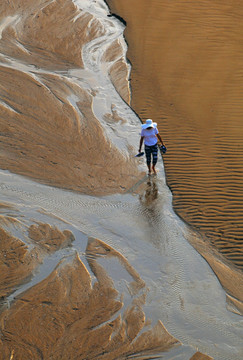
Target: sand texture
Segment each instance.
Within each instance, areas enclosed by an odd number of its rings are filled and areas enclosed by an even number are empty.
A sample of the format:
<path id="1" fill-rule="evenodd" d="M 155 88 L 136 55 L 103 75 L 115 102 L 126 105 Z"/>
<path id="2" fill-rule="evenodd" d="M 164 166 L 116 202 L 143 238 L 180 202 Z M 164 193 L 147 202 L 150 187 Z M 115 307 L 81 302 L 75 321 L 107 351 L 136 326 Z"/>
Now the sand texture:
<path id="1" fill-rule="evenodd" d="M 12 216 L 5 216 L 1 215 L 0 222 L 3 227 L 0 227 L 0 236 L 1 240 L 0 245 L 0 271 L 1 275 L 0 284 L 0 298 L 4 301 L 7 296 L 12 293 L 16 287 L 30 280 L 34 270 L 43 260 L 47 253 L 51 253 L 71 245 L 71 244 L 74 239 L 73 234 L 68 230 L 61 231 L 54 227 L 48 224 L 31 225 L 28 230 L 29 240 L 25 242 L 11 234 L 13 226 L 21 232 L 23 229 L 21 222 L 16 218 Z M 28 246 L 28 242 L 32 242 L 33 247 Z M 1 208 L 6 207 L 2 203 Z"/>
<path id="2" fill-rule="evenodd" d="M 208 8 L 191 2 L 151 1 L 149 8 L 144 1 L 110 1 L 116 12 L 127 19 L 127 26 L 111 13 L 103 0 L 10 1 L 3 0 L 0 5 L 0 270 L 0 358 L 5 360 L 98 359 L 190 359 L 241 360 L 243 355 L 242 340 L 242 288 L 240 222 L 239 210 L 228 194 L 224 195 L 225 203 L 214 204 L 217 191 L 207 196 L 213 209 L 204 217 L 206 205 L 200 196 L 201 182 L 201 173 L 193 167 L 204 155 L 193 131 L 199 127 L 206 140 L 211 141 L 206 125 L 213 125 L 212 117 L 205 126 L 202 120 L 206 118 L 207 102 L 215 91 L 207 92 L 204 86 L 212 77 L 207 71 L 203 82 L 190 93 L 191 85 L 202 72 L 196 71 L 194 47 L 198 48 L 199 28 L 194 40 L 174 24 L 179 24 L 185 31 L 192 18 L 199 23 L 210 14 L 226 11 L 232 15 L 233 10 L 224 4 L 218 9 L 216 1 Z M 157 120 L 169 151 L 164 158 L 167 178 L 164 174 L 163 159 L 158 157 L 158 176 L 147 177 L 145 158 L 135 158 L 139 142 L 141 123 L 135 111 L 144 119 L 149 116 Z M 206 64 L 204 69 L 218 69 L 220 64 L 204 56 L 199 65 Z M 217 114 L 226 109 L 214 96 L 213 108 Z M 186 150 L 181 138 L 190 140 L 194 158 Z M 198 117 L 197 99 L 204 96 L 204 104 Z M 204 164 L 199 168 L 212 176 L 213 168 Z M 161 23 L 163 17 L 164 29 L 158 35 L 154 28 Z M 157 36 L 164 39 L 166 46 L 157 47 Z M 187 226 L 181 217 L 196 228 L 200 233 Z M 224 209 L 237 209 L 226 217 Z M 127 45 L 123 35 L 127 36 L 129 63 L 126 57 Z M 178 154 L 177 147 L 182 144 L 185 149 Z M 206 153 L 207 162 L 216 162 Z M 167 179 L 174 195 L 174 199 L 166 183 Z M 187 100 L 188 90 L 194 104 Z M 230 241 L 238 246 L 227 247 Z M 232 129 L 238 134 L 231 118 Z M 179 216 L 173 211 L 172 200 Z M 228 181 L 220 177 L 225 187 Z M 216 206 L 223 209 L 220 216 Z M 234 183 L 236 195 L 239 185 Z M 195 198 L 188 188 L 195 190 Z M 235 143 L 239 154 L 242 149 Z M 211 154 L 218 154 L 215 147 Z M 197 207 L 201 200 L 200 214 Z M 165 61 L 164 53 L 170 53 Z M 194 57 L 188 62 L 188 54 Z M 210 247 L 208 237 L 212 233 Z M 221 242 L 216 238 L 220 232 Z"/>
<path id="3" fill-rule="evenodd" d="M 119 253 L 104 243 L 96 239 L 90 239 L 87 247 L 86 256 L 93 272 L 98 280 L 92 285 L 90 274 L 80 259 L 77 255 L 70 260 L 63 260 L 57 267 L 46 279 L 17 298 L 10 310 L 3 311 L 0 318 L 1 328 L 1 342 L 0 353 L 3 358 L 30 359 L 68 359 L 72 358 L 87 359 L 115 359 L 138 355 L 141 360 L 147 354 L 152 354 L 166 350 L 179 343 L 173 336 L 168 333 L 160 320 L 152 329 L 148 328 L 142 307 L 146 301 L 145 293 L 139 293 L 146 286 L 136 272 Z M 115 289 L 112 280 L 98 262 L 99 257 L 117 258 L 131 276 L 133 281 L 130 285 L 134 292 L 132 303 L 120 313 L 123 306 L 121 295 Z M 147 327 L 141 335 L 140 332 Z"/>
<path id="4" fill-rule="evenodd" d="M 86 351 L 92 353 L 97 336 L 92 339 L 84 350 L 82 339 L 76 336 L 83 321 L 96 324 L 94 329 L 98 331 L 99 327 L 115 322 L 113 328 L 117 330 L 116 347 L 110 339 L 115 337 L 109 331 L 102 344 L 107 347 L 107 358 L 115 358 L 120 354 L 135 351 L 135 357 L 147 358 L 164 354 L 166 360 L 174 357 L 190 359 L 199 347 L 201 353 L 207 354 L 216 359 L 227 360 L 230 354 L 234 360 L 239 360 L 241 339 L 239 341 L 240 323 L 234 316 L 239 316 L 235 306 L 231 304 L 233 297 L 229 298 L 227 304 L 231 312 L 226 309 L 225 294 L 209 267 L 184 238 L 178 235 L 182 230 L 176 226 L 177 222 L 167 206 L 163 209 L 166 193 L 159 180 L 140 183 L 133 194 L 102 198 L 87 196 L 42 185 L 20 176 L 1 171 L 0 184 L 2 195 L 10 200 L 6 203 L 2 203 L 1 211 L 6 214 L 2 226 L 9 237 L 15 237 L 25 250 L 25 259 L 34 255 L 35 262 L 29 268 L 22 257 L 12 273 L 15 278 L 11 288 L 1 301 L 1 313 L 8 327 L 2 340 L 2 347 L 9 355 L 14 348 L 17 355 L 17 348 L 28 338 L 28 343 L 42 350 L 53 344 L 52 335 L 56 338 L 56 317 L 60 326 L 66 328 L 66 319 L 79 305 L 62 310 L 62 305 L 66 307 L 74 292 L 76 301 L 82 303 L 87 295 L 80 292 L 81 283 L 77 264 L 87 271 L 88 282 L 96 297 L 101 297 L 100 304 L 89 298 L 88 303 L 95 309 L 93 313 L 86 309 L 84 313 L 80 313 L 73 326 L 65 331 L 66 336 L 58 335 L 58 352 L 79 354 Z M 50 328 L 47 341 L 43 329 L 38 329 L 39 336 L 28 328 L 29 321 L 34 328 L 41 318 L 46 319 L 45 331 Z M 52 280 L 60 271 L 64 268 L 57 291 Z M 23 339 L 19 338 L 19 322 L 27 326 L 27 334 L 22 331 Z M 178 340 L 181 345 L 166 348 L 172 338 Z M 47 287 L 44 300 L 38 300 L 44 283 Z M 109 317 L 105 315 L 107 309 L 113 309 L 114 302 L 117 310 Z M 54 319 L 46 313 L 49 308 L 58 314 Z M 85 234 L 99 233 L 103 241 Z M 14 339 L 9 348 L 9 332 Z M 17 261 L 17 251 L 10 255 Z M 30 315 L 29 307 L 38 309 Z M 4 245 L 8 252 L 9 239 Z M 228 344 L 225 357 L 224 344 Z M 105 318 L 104 323 L 98 325 L 100 320 Z M 135 350 L 134 343 L 139 351 L 139 356 Z M 20 271 L 26 270 L 21 278 Z M 76 341 L 74 351 L 71 345 Z M 27 311 L 22 312 L 22 304 Z M 56 311 L 51 307 L 54 302 Z M 7 265 L 4 271 L 8 275 Z M 25 352 L 29 345 L 21 350 Z M 77 280 L 71 280 L 77 275 Z"/>
<path id="5" fill-rule="evenodd" d="M 19 284 L 27 279 L 31 274 L 33 269 L 36 265 L 37 260 L 31 256 L 26 247 L 24 243 L 18 239 L 13 237 L 1 228 L 0 231 L 1 241 L 0 245 L 1 249 L 0 256 L 0 270 L 1 274 L 0 287 L 0 295 L 1 299 L 3 299 L 12 292 L 14 288 Z"/>
<path id="6" fill-rule="evenodd" d="M 58 229 L 49 225 L 50 224 L 44 224 L 34 225 L 34 224 L 29 227 L 28 234 L 30 239 L 35 243 L 39 245 L 40 247 L 49 252 L 54 252 L 64 247 L 71 246 L 73 239 L 74 241 L 74 237 L 73 235 L 69 230 L 65 230 L 62 232 Z"/>
<path id="7" fill-rule="evenodd" d="M 211 357 L 206 355 L 199 352 L 198 352 L 194 354 L 190 360 L 209 360 L 213 359 Z"/>
<path id="8" fill-rule="evenodd" d="M 119 115 L 119 110 L 115 104 L 99 105 L 99 87 L 109 79 L 113 92 L 126 102 L 130 102 L 128 79 L 129 68 L 124 56 L 124 49 L 115 26 L 109 34 L 103 24 L 89 11 L 82 11 L 71 1 L 47 2 L 43 0 L 35 2 L 27 1 L 10 4 L 7 0 L 1 3 L 0 49 L 1 53 L 0 74 L 1 155 L 0 162 L 1 168 L 30 177 L 40 182 L 93 195 L 120 192 L 130 188 L 139 173 L 132 158 L 134 151 L 126 141 L 126 135 L 116 133 L 113 124 L 121 124 L 126 132 L 127 119 Z M 60 261 L 55 269 L 45 278 L 32 287 L 28 284 L 49 257 L 71 247 L 75 238 L 70 230 L 59 230 L 55 225 L 23 218 L 19 211 L 6 203 L 2 203 L 1 227 L 1 282 L 0 286 L 1 306 L 1 322 L 0 358 L 5 359 L 44 359 L 93 358 L 116 359 L 139 353 L 142 359 L 147 354 L 160 353 L 180 343 L 168 332 L 160 320 L 152 328 L 142 308 L 146 301 L 145 283 L 122 255 L 98 240 L 90 239 L 87 250 L 87 261 L 97 279 L 94 284 L 87 269 L 77 254 Z M 107 252 L 119 261 L 132 279 L 128 287 L 133 300 L 123 311 L 122 295 L 115 288 L 112 280 L 95 258 L 105 256 Z M 92 42 L 103 37 L 104 45 L 100 46 L 98 53 Z M 104 80 L 96 78 L 99 65 L 103 68 Z M 124 143 L 122 152 L 113 144 L 117 142 Z M 27 290 L 17 295 L 16 289 L 21 288 L 26 284 Z M 97 113 L 101 118 L 103 113 L 104 126 L 97 118 Z"/>
<path id="9" fill-rule="evenodd" d="M 112 140 L 100 124 L 94 112 L 94 98 L 99 93 L 97 81 L 94 77 L 93 88 L 75 80 L 70 72 L 83 70 L 83 58 L 85 58 L 85 45 L 97 38 L 110 37 L 106 30 L 99 20 L 89 13 L 78 9 L 70 0 L 64 0 L 50 3 L 43 0 L 35 2 L 31 1 L 18 1 L 11 4 L 7 1 L 3 1 L 0 6 L 2 22 L 0 50 L 5 59 L 0 64 L 0 83 L 1 149 L 0 166 L 13 172 L 28 176 L 42 182 L 86 193 L 94 194 L 111 193 L 115 191 L 123 191 L 131 186 L 133 180 L 138 173 L 131 156 L 135 153 L 127 148 L 122 153 L 114 147 Z M 106 67 L 107 74 L 120 95 L 129 103 L 128 68 L 125 62 L 123 49 L 117 34 L 107 45 L 104 39 L 104 54 L 98 54 L 101 64 L 91 64 L 97 73 L 96 65 Z M 112 119 L 116 116 L 116 110 L 109 105 L 105 114 Z M 91 50 L 87 48 L 88 56 Z"/>
<path id="10" fill-rule="evenodd" d="M 242 269 L 243 263 L 243 244 L 242 240 L 243 228 L 242 206 L 243 144 L 242 111 L 241 100 L 243 89 L 241 76 L 243 68 L 241 39 L 242 35 L 241 17 L 243 13 L 242 2 L 210 0 L 202 1 L 186 1 L 152 0 L 149 4 L 144 0 L 107 0 L 113 12 L 121 16 L 127 23 L 125 34 L 128 45 L 128 57 L 132 64 L 131 80 L 132 98 L 132 106 L 142 119 L 151 118 L 158 123 L 159 130 L 169 150 L 164 158 L 167 181 L 173 193 L 173 205 L 180 216 L 188 223 L 193 226 L 233 264 Z"/>
<path id="11" fill-rule="evenodd" d="M 150 289 L 134 268 L 122 254 L 98 238 L 88 237 L 84 259 L 73 249 L 72 254 L 62 257 L 50 274 L 46 276 L 44 260 L 51 255 L 70 248 L 76 240 L 71 230 L 60 230 L 57 226 L 41 221 L 32 222 L 37 213 L 32 212 L 30 217 L 19 210 L 23 207 L 12 206 L 8 203 L 2 203 L 0 208 L 9 215 L 1 215 L 2 228 L 0 233 L 1 239 L 1 277 L 0 290 L 1 300 L 0 323 L 1 330 L 0 349 L 0 358 L 7 359 L 116 359 L 134 358 L 147 359 L 153 356 L 159 356 L 173 348 L 183 351 L 183 344 L 170 334 L 160 320 L 153 322 L 146 315 L 147 299 Z M 43 279 L 31 287 L 28 282 L 44 269 Z M 121 290 L 118 283 L 125 280 L 127 286 Z M 15 293 L 16 289 L 26 285 L 26 290 Z M 18 234 L 24 241 L 12 236 L 13 232 Z"/>

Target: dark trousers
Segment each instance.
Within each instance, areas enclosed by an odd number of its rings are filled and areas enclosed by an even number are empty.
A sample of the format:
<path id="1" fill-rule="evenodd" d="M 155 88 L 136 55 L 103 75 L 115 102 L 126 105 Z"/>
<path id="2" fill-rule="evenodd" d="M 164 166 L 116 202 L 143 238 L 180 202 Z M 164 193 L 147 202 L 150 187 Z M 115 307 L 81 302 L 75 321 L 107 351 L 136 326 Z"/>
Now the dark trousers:
<path id="1" fill-rule="evenodd" d="M 151 162 L 151 157 L 153 160 L 153 165 L 156 165 L 158 156 L 158 145 L 156 144 L 152 146 L 145 145 L 145 150 L 147 165 L 150 166 Z"/>

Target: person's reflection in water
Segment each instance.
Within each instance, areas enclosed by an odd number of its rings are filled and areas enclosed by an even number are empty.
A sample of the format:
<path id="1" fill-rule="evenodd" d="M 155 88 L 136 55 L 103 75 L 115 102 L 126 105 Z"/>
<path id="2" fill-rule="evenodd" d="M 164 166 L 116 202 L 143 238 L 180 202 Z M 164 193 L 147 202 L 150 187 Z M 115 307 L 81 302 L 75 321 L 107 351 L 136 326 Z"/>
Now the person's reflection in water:
<path id="1" fill-rule="evenodd" d="M 159 195 L 158 187 L 156 177 L 149 177 L 148 182 L 147 180 L 145 191 L 139 196 L 140 204 L 140 209 L 143 220 L 144 232 L 147 236 L 147 240 L 153 243 L 156 247 L 160 248 L 161 246 L 161 199 Z"/>
<path id="2" fill-rule="evenodd" d="M 139 197 L 140 201 L 144 206 L 149 207 L 151 207 L 148 205 L 151 205 L 158 197 L 158 187 L 154 178 L 153 177 L 149 177 L 146 185 L 146 189 L 144 193 Z"/>

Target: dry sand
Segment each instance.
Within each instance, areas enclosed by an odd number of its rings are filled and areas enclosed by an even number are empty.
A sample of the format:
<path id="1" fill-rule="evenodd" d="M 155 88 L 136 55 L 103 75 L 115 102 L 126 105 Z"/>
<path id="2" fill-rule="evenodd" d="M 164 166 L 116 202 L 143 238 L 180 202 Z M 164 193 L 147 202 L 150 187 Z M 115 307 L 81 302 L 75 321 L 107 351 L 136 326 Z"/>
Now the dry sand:
<path id="1" fill-rule="evenodd" d="M 142 119 L 151 118 L 159 124 L 159 129 L 169 150 L 164 158 L 167 181 L 173 193 L 173 204 L 179 215 L 188 223 L 193 226 L 233 264 L 242 269 L 243 261 L 243 244 L 242 240 L 243 228 L 242 208 L 243 142 L 242 114 L 241 96 L 243 91 L 241 75 L 243 70 L 241 36 L 242 37 L 241 19 L 243 8 L 241 2 L 216 0 L 190 1 L 151 0 L 149 4 L 144 0 L 107 0 L 113 12 L 120 15 L 127 23 L 125 34 L 128 45 L 128 57 L 132 64 L 131 80 L 132 98 L 132 106 Z"/>
<path id="2" fill-rule="evenodd" d="M 113 18 L 108 17 L 104 4 L 97 11 L 96 4 L 83 0 L 81 11 L 71 0 L 49 1 L 16 1 L 12 4 L 5 0 L 0 3 L 0 113 L 1 168 L 33 179 L 38 182 L 58 187 L 94 196 L 122 192 L 139 193 L 142 214 L 149 217 L 154 227 L 157 220 L 153 205 L 157 200 L 158 189 L 144 192 L 144 177 L 137 165 L 144 160 L 135 161 L 133 157 L 136 151 L 139 121 L 127 105 L 130 101 L 129 84 L 129 67 L 125 60 L 124 43 L 122 37 L 123 27 Z M 42 207 L 41 191 L 53 193 L 51 189 L 35 188 L 34 192 L 21 188 L 25 181 L 18 178 L 9 201 L 1 204 L 1 248 L 0 267 L 1 273 L 0 352 L 2 359 L 123 359 L 127 358 L 146 359 L 153 357 L 169 359 L 171 347 L 175 358 L 208 359 L 213 358 L 197 351 L 195 344 L 185 346 L 166 329 L 159 318 L 155 324 L 145 315 L 148 309 L 147 296 L 150 290 L 146 283 L 122 253 L 99 239 L 90 237 L 84 250 L 73 253 L 72 244 L 77 240 L 74 233 L 89 229 L 88 233 L 97 231 L 101 223 L 107 231 L 109 222 L 105 223 L 107 213 L 102 211 L 103 203 L 95 213 L 97 198 L 87 198 L 94 203 L 92 217 L 85 209 L 85 199 L 77 195 L 78 226 L 72 218 L 67 193 L 50 200 L 55 210 L 54 214 L 48 216 L 48 223 L 41 220 L 41 212 L 48 212 L 44 207 L 35 211 L 38 201 Z M 233 291 L 228 277 L 223 284 L 229 294 L 228 300 L 240 312 L 242 308 L 240 292 Z M 10 180 L 11 174 L 3 172 L 6 177 L 1 184 L 1 189 L 11 192 Z M 53 263 L 58 260 L 57 266 L 46 274 L 44 269 L 46 258 Z M 116 276 L 126 284 L 126 292 L 117 290 L 115 280 Z M 219 274 L 223 265 L 215 260 L 215 273 Z M 118 215 L 117 230 L 110 229 L 110 234 L 117 235 L 120 224 Z M 70 221 L 75 223 L 70 230 L 62 226 Z M 127 226 L 129 221 L 122 223 L 123 212 L 120 212 L 122 227 Z M 118 206 L 114 200 L 111 206 L 114 213 Z M 43 278 L 38 282 L 38 270 Z M 58 219 L 58 210 L 63 217 Z M 33 280 L 37 279 L 35 285 L 31 286 Z"/>
<path id="3" fill-rule="evenodd" d="M 167 181 L 173 193 L 173 205 L 179 216 L 201 233 L 206 245 L 201 246 L 199 241 L 192 241 L 193 246 L 200 251 L 217 275 L 224 288 L 235 298 L 235 302 L 242 313 L 243 287 L 242 262 L 243 258 L 242 227 L 242 162 L 243 158 L 242 135 L 242 112 L 239 95 L 243 90 L 239 75 L 242 70 L 240 32 L 237 19 L 243 11 L 241 3 L 210 1 L 164 1 L 152 0 L 148 6 L 147 1 L 133 0 L 107 0 L 111 10 L 127 21 L 125 36 L 128 42 L 128 57 L 132 64 L 131 80 L 132 96 L 132 105 L 143 120 L 148 117 L 157 122 L 163 138 L 169 150 L 164 158 Z M 211 244 L 216 250 L 211 251 Z"/>

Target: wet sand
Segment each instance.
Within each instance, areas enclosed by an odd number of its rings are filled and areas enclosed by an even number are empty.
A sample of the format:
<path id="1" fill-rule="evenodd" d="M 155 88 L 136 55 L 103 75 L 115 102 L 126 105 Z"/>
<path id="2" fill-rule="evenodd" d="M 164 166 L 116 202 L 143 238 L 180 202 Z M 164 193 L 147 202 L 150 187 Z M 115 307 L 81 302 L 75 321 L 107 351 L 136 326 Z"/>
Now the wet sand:
<path id="1" fill-rule="evenodd" d="M 123 48 L 119 39 L 120 35 L 116 28 L 106 31 L 101 22 L 88 12 L 79 13 L 77 7 L 70 1 L 47 3 L 43 0 L 36 3 L 23 1 L 18 1 L 11 5 L 6 1 L 1 4 L 1 13 L 3 25 L 9 18 L 9 23 L 1 29 L 0 51 L 4 59 L 0 65 L 0 108 L 2 116 L 1 127 L 1 139 L 2 149 L 0 161 L 1 168 L 31 177 L 41 182 L 86 193 L 94 194 L 111 193 L 129 188 L 138 174 L 133 159 L 134 154 L 129 148 L 123 147 L 123 153 L 115 147 L 108 131 L 112 133 L 112 123 L 126 122 L 126 119 L 121 119 L 114 103 L 107 104 L 107 111 L 104 115 L 104 120 L 107 124 L 107 130 L 103 130 L 95 112 L 95 100 L 104 84 L 88 70 L 83 71 L 85 58 L 84 46 L 93 40 L 95 49 L 95 39 L 106 35 L 101 63 L 108 68 L 103 74 L 109 73 L 119 93 L 129 102 L 129 97 L 127 77 L 128 68 L 125 64 Z M 85 77 L 92 78 L 90 87 Z M 100 53 L 94 56 L 99 60 Z M 83 31 L 88 26 L 90 31 Z M 61 19 L 57 23 L 56 18 Z M 90 49 L 87 49 L 88 57 Z"/>
<path id="2" fill-rule="evenodd" d="M 211 255 L 214 262 L 214 270 L 227 292 L 222 288 L 210 267 L 186 240 L 201 245 L 200 238 L 186 227 L 174 213 L 171 207 L 171 194 L 166 185 L 163 169 L 163 161 L 159 160 L 160 171 L 157 178 L 149 179 L 145 176 L 146 167 L 143 159 L 135 159 L 139 136 L 140 120 L 128 105 L 130 101 L 129 82 L 130 68 L 126 60 L 126 47 L 123 37 L 124 26 L 109 12 L 103 1 L 24 1 L 20 0 L 12 4 L 5 0 L 0 6 L 0 76 L 1 154 L 0 163 L 1 215 L 0 219 L 1 253 L 0 355 L 7 359 L 118 359 L 132 358 L 141 359 L 157 358 L 170 359 L 202 359 L 239 360 L 243 352 L 241 341 L 240 314 L 242 310 L 241 289 L 229 285 L 237 270 L 227 271 L 221 259 L 203 248 L 200 252 L 211 265 Z"/>
<path id="3" fill-rule="evenodd" d="M 164 158 L 167 181 L 173 193 L 173 206 L 180 216 L 203 235 L 206 242 L 213 244 L 230 263 L 242 270 L 243 258 L 243 244 L 242 240 L 243 228 L 242 206 L 243 200 L 242 193 L 243 134 L 241 96 L 243 90 L 241 78 L 243 66 L 242 60 L 241 31 L 240 19 L 243 12 L 242 3 L 233 1 L 224 2 L 214 1 L 185 1 L 153 0 L 149 2 L 142 0 L 107 0 L 111 10 L 127 21 L 125 35 L 128 45 L 128 57 L 132 64 L 131 80 L 132 98 L 132 106 L 142 119 L 151 118 L 159 124 L 159 129 L 169 150 Z"/>
<path id="4" fill-rule="evenodd" d="M 206 359 L 239 360 L 243 352 L 241 337 L 241 318 L 236 306 L 226 301 L 226 295 L 210 267 L 186 239 L 192 233 L 173 212 L 171 205 L 171 197 L 162 174 L 160 178 L 143 182 L 126 195 L 117 195 L 102 197 L 89 196 L 42 185 L 17 175 L 0 171 L 0 186 L 4 207 L 2 211 L 10 218 L 15 219 L 15 225 L 6 221 L 2 225 L 6 232 L 25 245 L 26 253 L 34 254 L 39 263 L 32 264 L 34 271 L 27 273 L 27 278 L 16 276 L 16 285 L 10 294 L 2 299 L 2 348 L 8 355 L 13 350 L 26 356 L 27 348 L 35 354 L 37 348 L 39 353 L 50 354 L 48 343 L 51 333 L 58 341 L 56 351 L 68 351 L 73 354 L 82 352 L 78 345 L 80 337 L 75 337 L 76 330 L 86 336 L 83 327 L 83 301 L 92 308 L 84 311 L 92 316 L 87 322 L 101 321 L 93 330 L 98 331 L 100 327 L 106 331 L 99 344 L 106 347 L 108 352 L 103 355 L 110 359 L 117 358 L 117 354 L 130 354 L 132 344 L 123 332 L 136 332 L 139 346 L 133 349 L 135 358 L 147 359 L 153 355 L 166 359 L 190 359 L 199 350 Z M 87 299 L 87 295 L 81 295 L 79 267 L 86 269 L 87 281 L 91 283 L 91 294 L 95 294 L 96 303 L 92 296 Z M 19 328 L 19 322 L 25 325 L 20 340 L 19 333 L 9 329 Z M 108 323 L 110 331 L 114 330 L 120 340 L 115 344 L 111 341 L 114 337 L 107 329 Z M 108 310 L 114 302 L 119 303 L 112 316 Z M 37 330 L 42 335 L 44 326 L 49 332 L 42 337 L 33 336 Z M 149 341 L 142 345 L 144 333 L 151 334 Z M 93 342 L 91 341 L 85 351 L 93 353 Z M 30 308 L 34 310 L 32 319 L 27 321 Z M 29 346 L 20 346 L 27 337 Z M 129 326 L 131 330 L 124 330 L 124 322 Z M 167 341 L 173 346 L 168 350 Z M 126 320 L 128 313 L 132 322 Z M 201 239 L 193 238 L 197 243 Z M 37 327 L 33 335 L 33 326 Z"/>
<path id="5" fill-rule="evenodd" d="M 139 276 L 120 254 L 99 240 L 90 238 L 87 246 L 86 255 L 90 266 L 97 279 L 96 283 L 92 286 L 91 278 L 88 271 L 78 256 L 73 256 L 71 260 L 64 260 L 60 262 L 55 270 L 44 280 L 18 297 L 10 310 L 3 311 L 1 315 L 1 347 L 0 351 L 2 358 L 30 359 L 64 359 L 73 358 L 88 359 L 92 358 L 113 359 L 137 353 L 141 354 L 141 358 L 147 358 L 146 353 L 151 354 L 167 350 L 179 342 L 168 333 L 160 321 L 153 328 L 139 335 L 142 329 L 147 326 L 142 308 L 145 301 L 145 294 L 138 294 L 145 285 Z M 112 319 L 123 306 L 122 300 L 118 298 L 118 293 L 113 286 L 113 282 L 98 263 L 96 258 L 107 257 L 117 257 L 128 271 L 134 281 L 131 285 L 134 297 L 132 303 L 124 312 L 124 316 L 118 315 Z"/>

